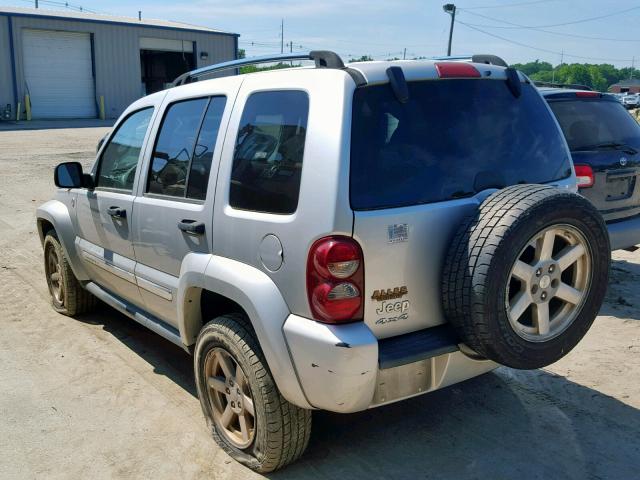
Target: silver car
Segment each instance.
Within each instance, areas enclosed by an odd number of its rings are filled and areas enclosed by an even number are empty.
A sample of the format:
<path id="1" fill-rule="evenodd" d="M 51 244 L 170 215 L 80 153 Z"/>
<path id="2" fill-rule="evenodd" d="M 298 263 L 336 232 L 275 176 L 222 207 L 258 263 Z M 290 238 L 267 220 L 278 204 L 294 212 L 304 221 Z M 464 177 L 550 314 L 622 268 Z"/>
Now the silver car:
<path id="1" fill-rule="evenodd" d="M 622 97 L 622 103 L 625 108 L 629 109 L 638 108 L 640 105 L 640 94 L 636 94 L 628 93 Z"/>
<path id="2" fill-rule="evenodd" d="M 62 163 L 55 170 L 56 197 L 37 209 L 37 222 L 44 249 L 45 270 L 54 309 L 69 316 L 89 311 L 99 299 L 193 354 L 196 383 L 204 415 L 213 437 L 230 455 L 258 472 L 270 472 L 300 458 L 310 437 L 312 409 L 355 412 L 420 395 L 484 373 L 501 364 L 516 368 L 539 368 L 564 356 L 579 342 L 595 318 L 607 287 L 610 242 L 601 216 L 587 200 L 576 194 L 576 178 L 567 144 L 550 109 L 528 78 L 493 56 L 344 64 L 335 53 L 325 51 L 230 62 L 190 72 L 176 80 L 177 87 L 135 101 L 123 114 L 100 148 L 90 174 L 77 163 Z M 282 61 L 312 59 L 314 66 L 195 81 L 202 76 L 258 61 Z"/>

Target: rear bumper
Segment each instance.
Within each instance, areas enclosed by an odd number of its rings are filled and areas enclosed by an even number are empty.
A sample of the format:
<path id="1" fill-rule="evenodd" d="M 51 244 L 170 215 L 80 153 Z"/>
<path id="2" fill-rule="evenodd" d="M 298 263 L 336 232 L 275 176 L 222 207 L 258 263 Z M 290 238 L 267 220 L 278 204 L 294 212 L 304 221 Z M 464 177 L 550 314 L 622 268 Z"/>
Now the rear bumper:
<path id="1" fill-rule="evenodd" d="M 467 379 L 494 369 L 498 365 L 492 362 L 474 360 L 461 353 L 446 327 L 437 327 L 379 341 L 363 322 L 345 325 L 327 325 L 290 314 L 284 326 L 284 333 L 300 384 L 309 403 L 316 408 L 343 413 L 359 411 L 429 392 Z"/>
<path id="2" fill-rule="evenodd" d="M 630 247 L 640 243 L 640 216 L 634 216 L 633 218 L 626 220 L 621 220 L 607 224 L 610 240 L 611 250 L 621 249 Z"/>

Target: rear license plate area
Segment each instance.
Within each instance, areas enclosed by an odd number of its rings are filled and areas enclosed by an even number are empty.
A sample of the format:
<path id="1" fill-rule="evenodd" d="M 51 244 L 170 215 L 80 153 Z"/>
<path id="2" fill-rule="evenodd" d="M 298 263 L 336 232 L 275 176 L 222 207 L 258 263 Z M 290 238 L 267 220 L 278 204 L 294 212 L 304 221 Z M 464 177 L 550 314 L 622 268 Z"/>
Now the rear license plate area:
<path id="1" fill-rule="evenodd" d="M 632 175 L 633 176 L 607 176 L 605 188 L 606 201 L 616 201 L 628 199 L 632 196 L 635 188 L 636 176 Z"/>

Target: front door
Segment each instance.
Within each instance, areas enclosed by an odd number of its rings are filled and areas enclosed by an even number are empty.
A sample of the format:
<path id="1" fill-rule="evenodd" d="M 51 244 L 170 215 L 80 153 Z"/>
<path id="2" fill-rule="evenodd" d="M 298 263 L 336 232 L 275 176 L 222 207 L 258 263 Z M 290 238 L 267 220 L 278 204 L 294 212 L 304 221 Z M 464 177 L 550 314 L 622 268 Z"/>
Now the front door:
<path id="1" fill-rule="evenodd" d="M 78 245 L 80 253 L 95 282 L 108 291 L 139 306 L 143 306 L 135 277 L 135 257 L 133 248 L 131 231 L 134 199 L 133 191 L 139 161 L 154 109 L 149 107 L 131 113 L 119 124 L 99 157 L 94 173 L 95 189 L 82 191 L 77 198 Z"/>
<path id="2" fill-rule="evenodd" d="M 138 188 L 139 194 L 133 206 L 134 223 L 133 242 L 137 262 L 135 274 L 146 311 L 177 328 L 177 289 L 183 258 L 191 252 L 206 254 L 210 252 L 213 209 L 213 198 L 219 154 L 218 138 L 228 99 L 224 91 L 217 95 L 184 99 L 174 97 L 174 92 L 169 91 L 165 100 L 166 105 L 150 158 L 144 165 L 144 181 Z"/>

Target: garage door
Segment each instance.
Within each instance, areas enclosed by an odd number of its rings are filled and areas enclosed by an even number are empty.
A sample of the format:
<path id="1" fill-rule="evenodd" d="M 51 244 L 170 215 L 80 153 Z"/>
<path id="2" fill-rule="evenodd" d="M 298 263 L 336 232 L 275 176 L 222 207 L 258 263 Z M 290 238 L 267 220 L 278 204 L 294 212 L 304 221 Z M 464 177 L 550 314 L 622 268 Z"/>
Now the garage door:
<path id="1" fill-rule="evenodd" d="M 96 118 L 95 90 L 92 69 L 91 41 L 89 33 L 83 33 L 24 29 L 23 34 L 23 54 L 25 79 L 32 106 L 32 117 L 37 118 Z"/>

